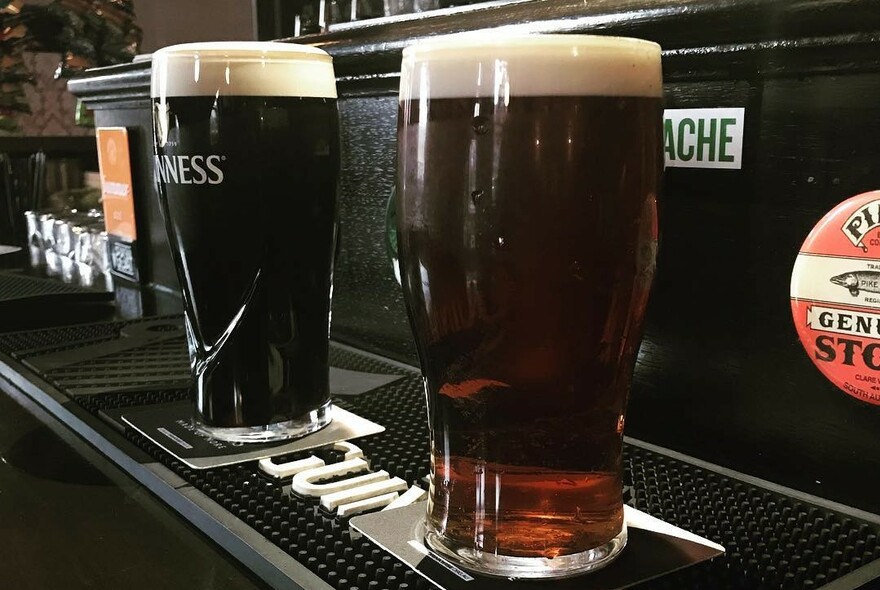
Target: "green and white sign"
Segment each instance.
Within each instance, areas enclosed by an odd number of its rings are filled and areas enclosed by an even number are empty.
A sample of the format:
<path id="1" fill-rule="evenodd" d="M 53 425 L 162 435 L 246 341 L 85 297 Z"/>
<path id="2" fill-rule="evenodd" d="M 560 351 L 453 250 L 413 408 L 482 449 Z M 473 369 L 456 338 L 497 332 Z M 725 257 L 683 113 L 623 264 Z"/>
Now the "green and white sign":
<path id="1" fill-rule="evenodd" d="M 743 136 L 745 113 L 745 108 L 700 108 L 698 109 L 666 109 L 664 115 L 664 152 L 667 167 L 696 168 L 740 169 L 742 165 Z"/>

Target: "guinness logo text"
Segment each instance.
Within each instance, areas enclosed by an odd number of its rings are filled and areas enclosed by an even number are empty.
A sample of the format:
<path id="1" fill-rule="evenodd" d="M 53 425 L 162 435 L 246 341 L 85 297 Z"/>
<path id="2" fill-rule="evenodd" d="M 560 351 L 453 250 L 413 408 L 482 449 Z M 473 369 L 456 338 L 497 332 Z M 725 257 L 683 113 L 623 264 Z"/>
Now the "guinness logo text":
<path id="1" fill-rule="evenodd" d="M 222 183 L 225 175 L 220 167 L 221 162 L 225 160 L 225 156 L 215 155 L 172 156 L 168 155 L 157 155 L 154 160 L 161 178 L 164 183 L 201 185 L 206 184 L 216 185 Z"/>

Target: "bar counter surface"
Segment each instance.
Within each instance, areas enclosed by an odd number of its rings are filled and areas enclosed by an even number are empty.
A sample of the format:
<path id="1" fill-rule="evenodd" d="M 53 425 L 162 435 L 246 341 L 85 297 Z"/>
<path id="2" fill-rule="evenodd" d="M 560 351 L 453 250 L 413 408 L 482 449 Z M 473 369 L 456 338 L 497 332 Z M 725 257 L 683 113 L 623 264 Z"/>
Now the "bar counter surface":
<path id="1" fill-rule="evenodd" d="M 0 584 L 0 588 L 23 590 L 109 588 L 187 590 L 207 589 L 238 590 L 265 590 L 268 586 L 112 462 L 5 379 L 0 379 Z M 96 286 L 65 302 L 53 297 L 8 299 L 0 302 L 0 333 L 34 330 L 52 326 L 112 321 L 129 313 L 103 294 L 103 288 Z M 50 279 L 44 267 L 30 268 L 24 261 L 10 262 L 4 256 L 4 268 L 24 268 L 0 274 L 0 283 L 6 295 Z M 179 310 L 179 301 L 161 293 L 143 292 L 145 309 L 150 314 Z M 44 283 L 38 292 L 52 292 Z M 58 290 L 66 287 L 58 280 Z"/>
<path id="2" fill-rule="evenodd" d="M 109 588 L 184 590 L 261 590 L 267 587 L 137 483 L 22 394 L 6 388 L 0 395 L 0 569 L 3 588 L 22 590 Z"/>

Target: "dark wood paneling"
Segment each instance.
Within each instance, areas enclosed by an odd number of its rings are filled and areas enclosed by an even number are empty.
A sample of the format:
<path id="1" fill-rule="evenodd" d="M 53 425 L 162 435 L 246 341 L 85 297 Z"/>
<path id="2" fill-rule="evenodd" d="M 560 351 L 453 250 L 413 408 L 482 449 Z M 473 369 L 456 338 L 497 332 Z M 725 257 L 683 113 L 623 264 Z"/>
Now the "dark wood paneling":
<path id="1" fill-rule="evenodd" d="M 800 245 L 813 226 L 835 203 L 880 185 L 880 101 L 880 73 L 841 76 L 826 75 L 741 82 L 728 89 L 704 84 L 681 84 L 668 87 L 669 102 L 676 106 L 716 106 L 738 96 L 747 109 L 746 164 L 740 172 L 667 169 L 664 188 L 660 261 L 649 313 L 649 326 L 637 370 L 628 423 L 628 433 L 800 489 L 880 512 L 880 500 L 874 492 L 880 482 L 880 453 L 876 444 L 880 426 L 880 408 L 855 400 L 824 380 L 799 343 L 791 318 L 788 294 L 791 270 Z"/>
<path id="2" fill-rule="evenodd" d="M 398 22 L 392 19 L 380 24 L 365 22 L 358 27 L 347 27 L 327 33 L 302 37 L 296 41 L 318 45 L 334 55 L 338 76 L 381 74 L 399 69 L 400 51 L 405 45 L 430 36 L 473 30 L 504 28 L 510 31 L 537 33 L 564 33 L 583 32 L 641 37 L 659 42 L 666 50 L 693 50 L 694 54 L 720 54 L 725 46 L 761 45 L 781 49 L 793 41 L 875 31 L 880 29 L 880 13 L 874 0 L 592 0 L 542 0 L 531 2 L 521 2 L 477 11 L 438 16 L 425 13 L 424 17 Z"/>

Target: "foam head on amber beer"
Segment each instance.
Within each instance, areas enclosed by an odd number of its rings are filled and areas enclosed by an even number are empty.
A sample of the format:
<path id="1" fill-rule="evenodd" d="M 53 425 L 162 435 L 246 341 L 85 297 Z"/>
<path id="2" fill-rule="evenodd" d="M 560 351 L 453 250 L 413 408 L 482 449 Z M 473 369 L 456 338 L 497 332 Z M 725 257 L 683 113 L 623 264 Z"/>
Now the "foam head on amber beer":
<path id="1" fill-rule="evenodd" d="M 404 49 L 400 93 L 400 101 L 414 100 L 423 97 L 437 98 L 494 97 L 496 102 L 504 101 L 511 96 L 603 96 L 658 97 L 662 96 L 661 55 L 660 46 L 652 42 L 630 38 L 568 35 L 544 36 L 522 36 L 459 34 L 422 42 Z"/>
<path id="2" fill-rule="evenodd" d="M 332 58 L 326 52 L 315 47 L 283 43 L 257 42 L 211 42 L 185 44 L 166 47 L 153 53 L 151 92 L 152 98 L 195 96 L 244 96 L 277 96 L 315 98 L 337 98 Z"/>

